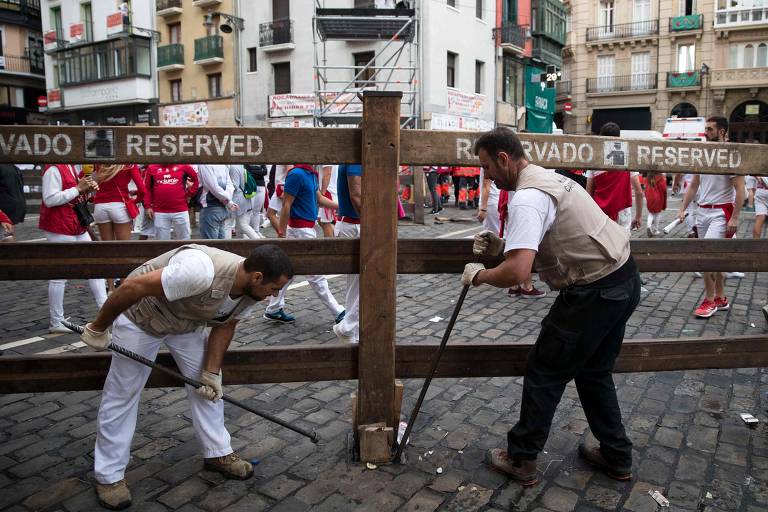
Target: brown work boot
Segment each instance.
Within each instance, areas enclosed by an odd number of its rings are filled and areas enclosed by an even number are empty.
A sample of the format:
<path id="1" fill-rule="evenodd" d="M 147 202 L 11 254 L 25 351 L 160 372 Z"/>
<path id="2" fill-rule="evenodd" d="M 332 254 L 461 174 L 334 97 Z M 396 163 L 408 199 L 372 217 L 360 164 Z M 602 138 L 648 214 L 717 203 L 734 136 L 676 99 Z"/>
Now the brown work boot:
<path id="1" fill-rule="evenodd" d="M 99 503 L 105 508 L 112 510 L 121 510 L 130 506 L 132 502 L 131 494 L 129 489 L 124 479 L 111 484 L 101 484 L 97 482 L 95 486 Z"/>
<path id="2" fill-rule="evenodd" d="M 524 486 L 531 486 L 539 482 L 536 473 L 536 460 L 526 460 L 514 461 L 508 457 L 508 450 L 497 448 L 488 451 L 486 455 L 486 461 L 493 468 L 506 474 L 519 483 Z"/>
<path id="3" fill-rule="evenodd" d="M 253 468 L 252 464 L 240 458 L 237 454 L 233 453 L 220 457 L 204 459 L 204 468 L 211 471 L 222 473 L 226 478 L 240 480 L 245 480 L 250 478 L 253 474 Z"/>
<path id="4" fill-rule="evenodd" d="M 626 481 L 632 479 L 631 468 L 621 467 L 616 466 L 610 463 L 604 458 L 598 445 L 592 445 L 585 442 L 579 445 L 578 451 L 581 457 L 585 459 L 589 463 L 605 473 L 608 477 L 621 481 Z"/>

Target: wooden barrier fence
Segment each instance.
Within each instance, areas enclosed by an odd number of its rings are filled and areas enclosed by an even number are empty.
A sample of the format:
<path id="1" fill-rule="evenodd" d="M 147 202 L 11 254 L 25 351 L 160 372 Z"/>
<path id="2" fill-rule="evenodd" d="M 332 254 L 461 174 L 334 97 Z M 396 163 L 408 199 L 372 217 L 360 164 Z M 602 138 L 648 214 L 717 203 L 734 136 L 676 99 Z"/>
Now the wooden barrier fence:
<path id="1" fill-rule="evenodd" d="M 396 273 L 459 273 L 471 256 L 470 240 L 398 240 L 395 212 L 397 165 L 479 165 L 471 150 L 475 133 L 399 130 L 399 93 L 365 92 L 362 129 L 311 129 L 104 127 L 0 127 L 0 162 L 27 163 L 362 163 L 364 172 L 361 240 L 289 240 L 205 242 L 243 255 L 258 243 L 277 243 L 289 253 L 299 274 L 360 273 L 360 347 L 332 345 L 237 350 L 227 354 L 224 365 L 228 384 L 348 379 L 358 379 L 357 425 L 393 421 L 394 378 L 425 377 L 435 345 L 395 346 Z M 549 168 L 654 171 L 677 173 L 768 175 L 768 146 L 735 144 L 624 140 L 598 137 L 520 134 L 529 160 Z M 34 243 L 4 244 L 0 253 L 0 280 L 106 277 L 125 274 L 148 259 L 177 246 L 182 242 L 105 242 L 60 244 Z M 768 366 L 768 335 L 743 337 L 632 341 L 625 343 L 617 364 L 617 371 L 641 371 Z M 768 271 L 768 240 L 632 240 L 632 253 L 643 271 L 741 270 Z M 73 355 L 0 357 L 0 393 L 99 389 L 107 372 L 108 354 L 77 354 Z M 437 374 L 442 377 L 512 376 L 521 374 L 529 344 L 450 345 Z M 175 385 L 160 375 L 153 375 L 150 386 Z M 169 355 L 160 354 L 159 361 L 170 364 Z"/>

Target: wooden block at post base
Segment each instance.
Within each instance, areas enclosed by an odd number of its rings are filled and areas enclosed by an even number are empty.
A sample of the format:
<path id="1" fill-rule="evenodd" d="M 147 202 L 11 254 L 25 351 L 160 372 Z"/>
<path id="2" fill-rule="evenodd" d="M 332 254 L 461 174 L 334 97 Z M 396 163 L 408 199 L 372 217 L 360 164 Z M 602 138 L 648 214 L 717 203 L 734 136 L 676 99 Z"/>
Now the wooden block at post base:
<path id="1" fill-rule="evenodd" d="M 391 425 L 393 428 L 397 429 L 399 425 L 401 412 L 403 393 L 403 382 L 399 379 L 395 381 L 394 402 L 393 407 L 394 416 Z"/>
<path id="2" fill-rule="evenodd" d="M 357 415 L 358 403 L 358 396 L 356 391 L 349 394 L 352 402 L 351 407 L 352 412 L 353 432 L 356 438 L 357 438 L 358 429 L 357 431 L 358 423 Z"/>
<path id="3" fill-rule="evenodd" d="M 394 429 L 386 426 L 383 422 L 357 426 L 357 430 L 360 450 L 360 460 L 364 463 L 374 463 L 378 464 L 391 462 L 392 458 L 392 448 L 394 440 Z"/>

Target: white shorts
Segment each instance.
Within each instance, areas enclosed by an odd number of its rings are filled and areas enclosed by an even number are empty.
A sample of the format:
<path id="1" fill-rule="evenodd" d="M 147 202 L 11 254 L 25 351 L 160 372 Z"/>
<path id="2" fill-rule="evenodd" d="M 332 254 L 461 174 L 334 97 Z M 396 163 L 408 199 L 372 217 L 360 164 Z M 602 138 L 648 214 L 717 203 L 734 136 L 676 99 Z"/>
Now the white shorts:
<path id="1" fill-rule="evenodd" d="M 722 239 L 726 237 L 727 222 L 724 211 L 720 208 L 705 208 L 699 207 L 696 214 L 697 229 L 699 238 L 710 239 Z"/>
<path id="2" fill-rule="evenodd" d="M 757 189 L 756 191 L 754 200 L 755 214 L 757 216 L 764 215 L 762 216 L 768 215 L 768 189 Z"/>
<path id="3" fill-rule="evenodd" d="M 123 202 L 111 202 L 107 203 L 99 203 L 95 205 L 94 212 L 94 220 L 96 224 L 114 223 L 119 224 L 130 223 L 134 219 L 131 219 L 127 212 L 127 208 Z"/>
<path id="4" fill-rule="evenodd" d="M 282 199 L 277 197 L 277 195 L 273 193 L 270 197 L 269 200 L 269 209 L 274 210 L 279 213 L 281 211 L 282 207 Z"/>
<path id="5" fill-rule="evenodd" d="M 757 180 L 755 177 L 751 176 L 746 176 L 745 179 L 745 186 L 748 191 L 751 189 L 755 189 L 756 187 Z"/>

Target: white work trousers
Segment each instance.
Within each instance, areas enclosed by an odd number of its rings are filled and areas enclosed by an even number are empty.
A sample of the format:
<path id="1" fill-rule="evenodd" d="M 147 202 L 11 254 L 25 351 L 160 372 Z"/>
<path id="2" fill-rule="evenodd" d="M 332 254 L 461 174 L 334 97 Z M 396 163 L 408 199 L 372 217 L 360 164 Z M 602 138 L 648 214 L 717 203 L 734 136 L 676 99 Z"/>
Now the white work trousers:
<path id="1" fill-rule="evenodd" d="M 188 211 L 169 213 L 154 212 L 154 223 L 156 230 L 156 240 L 171 240 L 171 230 L 173 227 L 173 237 L 177 240 L 189 240 L 191 236 L 190 220 Z"/>
<path id="2" fill-rule="evenodd" d="M 310 286 L 324 304 L 335 317 L 345 309 L 338 304 L 330 290 L 325 276 L 311 275 L 313 276 L 305 276 Z M 284 308 L 285 302 L 285 294 L 289 286 L 293 281 L 293 279 L 282 288 L 277 296 L 270 297 L 266 312 L 272 314 Z M 286 231 L 286 238 L 302 239 L 313 238 L 317 237 L 314 228 L 296 228 L 288 227 Z"/>
<path id="3" fill-rule="evenodd" d="M 50 327 L 57 327 L 65 317 L 63 303 L 66 284 L 67 280 L 50 280 L 48 291 L 49 309 Z M 107 298 L 107 296 L 104 279 L 89 279 L 89 286 L 99 309 L 103 305 Z M 80 235 L 66 235 L 44 231 L 47 242 L 56 242 L 93 241 L 87 232 Z"/>
<path id="4" fill-rule="evenodd" d="M 347 274 L 347 283 L 345 303 L 345 307 L 346 313 L 344 319 L 338 324 L 338 328 L 343 335 L 352 337 L 354 342 L 359 342 L 359 274 Z M 360 225 L 338 221 L 335 227 L 335 236 L 341 238 L 359 238 L 360 234 Z"/>
<path id="5" fill-rule="evenodd" d="M 244 212 L 237 212 L 227 219 L 225 226 L 225 239 L 231 239 L 233 229 L 244 239 L 254 239 L 265 238 L 252 227 L 252 217 L 255 213 L 250 209 Z"/>
<path id="6" fill-rule="evenodd" d="M 116 353 L 112 357 L 109 373 L 103 387 L 102 398 L 97 419 L 97 435 L 94 456 L 95 480 L 102 484 L 109 484 L 122 480 L 130 458 L 130 447 L 135 430 L 141 393 L 151 372 L 150 368 Z M 154 361 L 162 342 L 168 347 L 181 373 L 188 377 L 199 381 L 207 342 L 207 332 L 202 329 L 191 333 L 156 337 L 146 333 L 121 314 L 112 326 L 113 343 Z M 192 386 L 186 385 L 187 398 L 190 404 L 193 427 L 205 458 L 220 457 L 232 453 L 229 434 L 224 425 L 224 401 L 212 402 L 198 395 Z"/>

